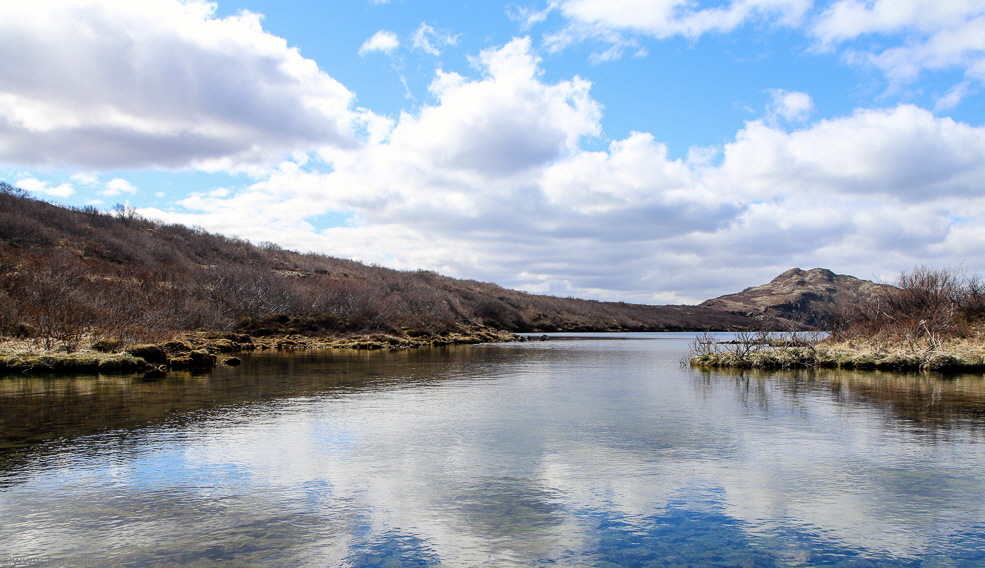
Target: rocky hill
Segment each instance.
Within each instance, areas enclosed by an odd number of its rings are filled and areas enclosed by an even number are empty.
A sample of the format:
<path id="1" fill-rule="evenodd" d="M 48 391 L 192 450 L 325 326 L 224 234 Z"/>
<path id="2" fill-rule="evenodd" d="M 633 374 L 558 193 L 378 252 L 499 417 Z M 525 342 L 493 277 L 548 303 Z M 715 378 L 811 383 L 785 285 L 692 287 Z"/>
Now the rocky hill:
<path id="1" fill-rule="evenodd" d="M 847 307 L 871 300 L 891 287 L 846 275 L 838 275 L 827 269 L 817 268 L 806 270 L 794 268 L 779 275 L 767 284 L 747 288 L 738 293 L 726 295 L 700 303 L 701 307 L 719 309 L 730 313 L 754 317 L 776 318 L 795 324 L 801 324 L 824 329 Z"/>

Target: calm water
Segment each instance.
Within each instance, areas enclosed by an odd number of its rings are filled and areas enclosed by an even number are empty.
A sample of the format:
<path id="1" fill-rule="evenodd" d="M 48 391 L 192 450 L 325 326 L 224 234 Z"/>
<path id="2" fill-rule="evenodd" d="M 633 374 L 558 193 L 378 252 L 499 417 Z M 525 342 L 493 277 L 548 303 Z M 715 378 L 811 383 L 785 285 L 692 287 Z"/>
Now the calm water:
<path id="1" fill-rule="evenodd" d="M 0 386 L 0 566 L 757 566 L 985 566 L 985 378 L 840 372 L 708 373 L 680 367 L 690 337 L 683 334 L 630 334 L 621 339 L 572 339 L 385 353 L 325 352 L 255 354 L 240 367 L 147 382 L 135 377 L 3 378 Z"/>

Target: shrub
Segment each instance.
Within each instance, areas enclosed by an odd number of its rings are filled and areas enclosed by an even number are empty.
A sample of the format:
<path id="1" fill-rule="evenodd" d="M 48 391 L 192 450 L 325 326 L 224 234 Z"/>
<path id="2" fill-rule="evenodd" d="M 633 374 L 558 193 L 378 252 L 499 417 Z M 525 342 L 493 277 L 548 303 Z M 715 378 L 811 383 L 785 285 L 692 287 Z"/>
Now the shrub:
<path id="1" fill-rule="evenodd" d="M 942 342 L 948 339 L 967 336 L 976 324 L 980 324 L 985 314 L 985 296 L 980 280 L 951 269 L 934 269 L 919 267 L 910 272 L 901 274 L 895 287 L 886 290 L 870 303 L 855 306 L 841 317 L 833 330 L 835 339 L 849 339 L 857 337 L 882 338 L 906 342 L 912 347 L 925 343 L 931 348 L 939 348 Z"/>

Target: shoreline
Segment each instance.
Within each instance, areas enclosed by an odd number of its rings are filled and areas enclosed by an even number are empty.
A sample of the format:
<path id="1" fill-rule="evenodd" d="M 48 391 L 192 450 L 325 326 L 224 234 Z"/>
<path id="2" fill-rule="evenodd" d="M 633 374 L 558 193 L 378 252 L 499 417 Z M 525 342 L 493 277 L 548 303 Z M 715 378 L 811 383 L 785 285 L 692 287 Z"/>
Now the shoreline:
<path id="1" fill-rule="evenodd" d="M 282 334 L 255 336 L 231 332 L 185 332 L 176 334 L 174 339 L 157 343 L 128 344 L 102 339 L 93 340 L 87 348 L 69 351 L 57 348 L 45 350 L 30 342 L 6 338 L 0 341 L 0 380 L 13 375 L 122 374 L 143 373 L 150 376 L 163 376 L 170 371 L 187 370 L 195 372 L 209 372 L 218 364 L 237 365 L 240 361 L 234 354 L 259 350 L 350 349 L 363 350 L 395 350 L 494 342 L 521 341 L 520 336 L 513 333 L 485 328 L 474 328 L 436 334 L 409 330 L 402 333 L 384 332 L 344 335 L 316 335 Z"/>
<path id="2" fill-rule="evenodd" d="M 697 351 L 686 360 L 692 368 L 780 369 L 809 369 L 816 368 L 858 370 L 876 370 L 906 372 L 923 371 L 954 373 L 985 371 L 985 342 L 965 339 L 936 344 L 918 343 L 909 343 L 901 341 L 821 341 L 813 344 L 792 346 L 766 346 L 761 348 L 745 346 L 740 348 L 712 347 Z"/>

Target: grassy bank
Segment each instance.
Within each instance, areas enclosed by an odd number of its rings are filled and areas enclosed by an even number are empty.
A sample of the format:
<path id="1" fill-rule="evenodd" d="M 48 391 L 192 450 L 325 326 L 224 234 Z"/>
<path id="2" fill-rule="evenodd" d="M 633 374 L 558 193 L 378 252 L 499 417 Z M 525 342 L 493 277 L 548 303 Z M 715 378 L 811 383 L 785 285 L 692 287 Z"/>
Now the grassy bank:
<path id="1" fill-rule="evenodd" d="M 273 334 L 256 337 L 245 334 L 221 332 L 194 332 L 177 334 L 173 339 L 159 343 L 135 344 L 92 338 L 68 349 L 66 345 L 54 345 L 47 349 L 42 342 L 12 339 L 0 340 L 0 375 L 4 374 L 149 373 L 160 374 L 172 370 L 210 371 L 217 364 L 237 364 L 236 353 L 261 349 L 287 350 L 336 348 L 341 349 L 388 350 L 450 345 L 511 341 L 518 340 L 515 334 L 479 327 L 439 333 L 414 332 L 329 335 Z"/>
<path id="2" fill-rule="evenodd" d="M 907 371 L 985 371 L 985 341 L 975 338 L 955 338 L 937 343 L 897 341 L 882 339 L 861 340 L 857 339 L 829 339 L 807 343 L 802 341 L 790 345 L 784 342 L 756 343 L 749 345 L 704 343 L 693 348 L 688 363 L 694 367 L 764 369 L 820 368 Z"/>
<path id="3" fill-rule="evenodd" d="M 696 367 L 777 368 L 818 367 L 852 369 L 873 369 L 903 371 L 985 371 L 985 283 L 956 271 L 918 268 L 911 272 L 902 274 L 895 287 L 887 287 L 869 302 L 849 307 L 833 324 L 831 334 L 823 339 L 792 336 L 772 337 L 765 333 L 740 335 L 735 342 L 727 344 L 716 343 L 710 337 L 700 337 L 692 346 L 689 363 Z"/>

